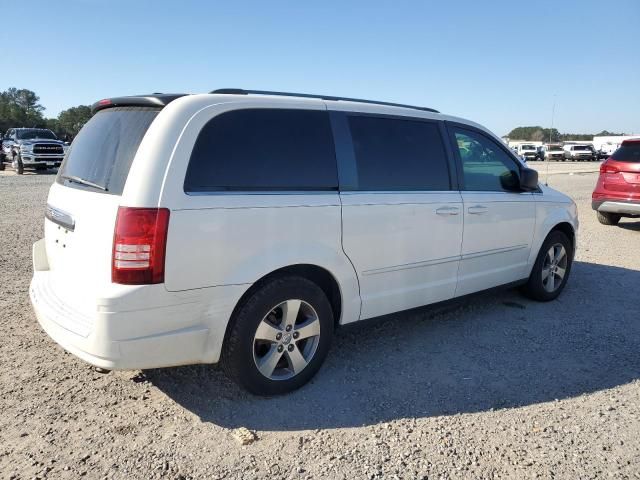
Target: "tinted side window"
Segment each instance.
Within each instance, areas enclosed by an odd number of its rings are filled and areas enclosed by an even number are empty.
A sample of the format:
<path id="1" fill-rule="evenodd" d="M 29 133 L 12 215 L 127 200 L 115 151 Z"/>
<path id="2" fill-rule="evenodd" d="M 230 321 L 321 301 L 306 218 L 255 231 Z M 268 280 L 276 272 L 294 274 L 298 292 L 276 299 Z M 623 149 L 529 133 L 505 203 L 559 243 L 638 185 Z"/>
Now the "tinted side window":
<path id="1" fill-rule="evenodd" d="M 186 192 L 228 191 L 239 190 L 336 190 L 338 185 L 336 159 L 328 113 L 324 111 L 287 109 L 244 109 L 224 113 L 210 120 L 202 129 L 194 145 L 186 175 L 184 187 Z"/>
<path id="2" fill-rule="evenodd" d="M 438 124 L 433 122 L 369 116 L 354 116 L 348 116 L 356 161 L 359 191 L 378 190 L 383 191 L 414 190 L 441 191 L 451 189 L 446 155 Z"/>
<path id="3" fill-rule="evenodd" d="M 453 131 L 455 135 L 456 143 L 461 158 L 463 169 L 463 177 L 464 189 L 468 191 L 519 191 L 519 169 L 514 160 L 495 142 L 482 134 L 467 130 L 453 127 Z"/>

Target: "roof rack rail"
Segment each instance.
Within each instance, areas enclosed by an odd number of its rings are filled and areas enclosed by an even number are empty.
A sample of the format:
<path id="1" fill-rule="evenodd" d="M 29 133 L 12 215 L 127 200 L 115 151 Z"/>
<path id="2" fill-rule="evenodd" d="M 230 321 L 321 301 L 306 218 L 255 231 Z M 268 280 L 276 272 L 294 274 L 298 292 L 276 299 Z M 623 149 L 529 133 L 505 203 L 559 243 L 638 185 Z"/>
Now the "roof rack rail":
<path id="1" fill-rule="evenodd" d="M 214 90 L 208 93 L 215 94 L 222 94 L 245 95 L 253 94 L 260 95 L 288 96 L 292 97 L 309 98 L 313 98 L 332 101 L 344 101 L 370 104 L 406 108 L 436 113 L 440 113 L 439 111 L 431 108 L 395 103 L 354 98 L 323 95 L 272 91 L 252 90 L 248 90 L 236 88 L 224 88 Z"/>

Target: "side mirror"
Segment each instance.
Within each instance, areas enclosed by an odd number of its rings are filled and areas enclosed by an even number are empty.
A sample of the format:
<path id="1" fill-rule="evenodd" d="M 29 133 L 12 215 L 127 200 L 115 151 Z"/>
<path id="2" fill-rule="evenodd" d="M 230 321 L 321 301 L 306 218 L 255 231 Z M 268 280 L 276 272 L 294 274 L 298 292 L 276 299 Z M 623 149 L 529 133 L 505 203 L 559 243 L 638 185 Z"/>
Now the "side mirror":
<path id="1" fill-rule="evenodd" d="M 520 185 L 521 189 L 527 191 L 536 190 L 538 187 L 538 172 L 535 170 L 529 168 L 525 168 L 521 170 L 520 179 Z"/>

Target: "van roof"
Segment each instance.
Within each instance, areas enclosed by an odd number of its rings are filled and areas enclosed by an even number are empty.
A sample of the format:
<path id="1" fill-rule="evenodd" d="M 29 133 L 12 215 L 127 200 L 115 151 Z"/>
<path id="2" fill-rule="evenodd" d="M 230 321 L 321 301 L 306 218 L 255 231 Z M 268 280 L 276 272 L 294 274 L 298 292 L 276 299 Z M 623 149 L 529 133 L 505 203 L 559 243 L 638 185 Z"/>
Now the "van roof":
<path id="1" fill-rule="evenodd" d="M 345 97 L 330 96 L 318 94 L 283 92 L 255 90 L 247 90 L 235 88 L 225 88 L 211 91 L 210 94 L 221 95 L 249 95 L 276 96 L 300 98 L 315 99 L 340 102 L 351 102 L 411 109 L 436 113 L 441 113 L 433 108 L 396 103 Z M 156 93 L 150 94 L 107 98 L 100 100 L 92 105 L 92 112 L 94 113 L 103 109 L 121 106 L 156 107 L 162 108 L 172 101 L 190 94 L 180 93 L 174 94 Z"/>

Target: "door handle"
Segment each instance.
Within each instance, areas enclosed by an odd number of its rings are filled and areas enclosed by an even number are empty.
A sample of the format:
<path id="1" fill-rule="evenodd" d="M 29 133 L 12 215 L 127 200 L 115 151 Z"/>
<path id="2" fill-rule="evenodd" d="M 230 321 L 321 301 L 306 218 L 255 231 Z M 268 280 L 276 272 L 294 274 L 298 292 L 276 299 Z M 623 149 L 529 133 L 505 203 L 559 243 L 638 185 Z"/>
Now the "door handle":
<path id="1" fill-rule="evenodd" d="M 436 214 L 439 215 L 443 216 L 452 215 L 458 215 L 459 213 L 459 208 L 457 207 L 441 207 L 436 210 Z"/>
<path id="2" fill-rule="evenodd" d="M 468 208 L 468 213 L 470 214 L 474 214 L 478 215 L 479 214 L 483 214 L 487 213 L 488 209 L 489 208 L 483 205 L 476 205 Z"/>

